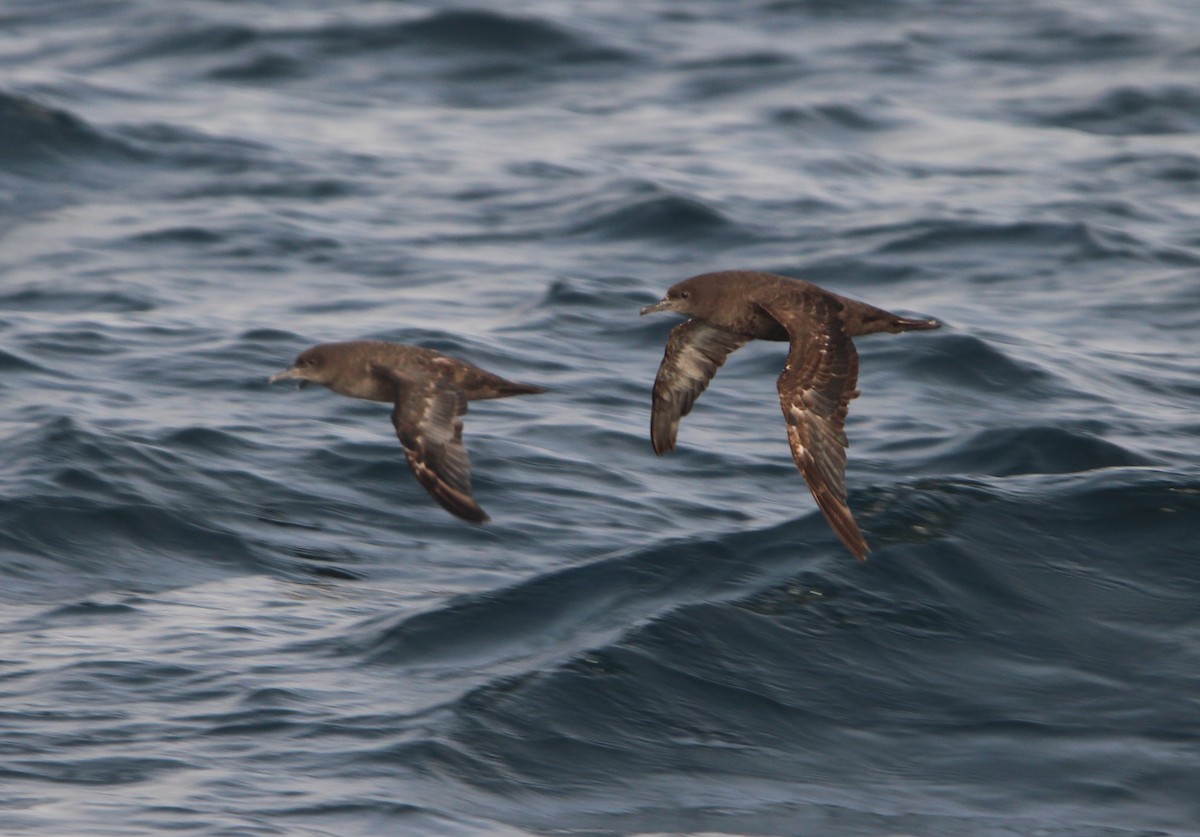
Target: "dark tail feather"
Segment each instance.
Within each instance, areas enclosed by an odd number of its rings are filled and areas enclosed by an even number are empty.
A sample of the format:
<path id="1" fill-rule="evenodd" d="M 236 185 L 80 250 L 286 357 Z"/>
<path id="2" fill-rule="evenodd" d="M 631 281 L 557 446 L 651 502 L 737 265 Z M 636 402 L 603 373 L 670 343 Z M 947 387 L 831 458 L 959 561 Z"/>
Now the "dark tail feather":
<path id="1" fill-rule="evenodd" d="M 922 319 L 902 317 L 880 308 L 858 301 L 842 299 L 844 307 L 843 320 L 850 335 L 855 336 L 881 332 L 898 333 L 914 330 L 926 330 L 939 328 L 941 323 L 932 319 Z"/>
<path id="2" fill-rule="evenodd" d="M 548 392 L 546 388 L 535 385 L 501 379 L 492 383 L 493 393 L 482 397 L 491 398 L 501 398 L 519 395 L 538 394 Z"/>
<path id="3" fill-rule="evenodd" d="M 508 395 L 537 394 L 545 393 L 549 391 L 547 388 L 530 384 L 515 382 L 510 382 L 511 390 L 504 394 Z"/>

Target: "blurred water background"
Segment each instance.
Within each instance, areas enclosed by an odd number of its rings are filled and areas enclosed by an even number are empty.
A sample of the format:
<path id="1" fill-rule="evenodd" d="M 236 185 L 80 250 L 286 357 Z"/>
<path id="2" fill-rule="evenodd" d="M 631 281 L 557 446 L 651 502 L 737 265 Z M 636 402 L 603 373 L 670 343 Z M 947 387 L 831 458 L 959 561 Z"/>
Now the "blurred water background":
<path id="1" fill-rule="evenodd" d="M 1179 835 L 1200 833 L 1200 380 L 1200 6 L 1190 0 L 960 2 L 913 0 L 380 2 L 6 0 L 0 9 L 0 810 L 4 835 L 893 835 Z M 942 331 L 860 339 L 862 392 L 849 419 L 851 504 L 875 551 L 865 565 L 852 561 L 819 514 L 791 461 L 774 386 L 785 347 L 756 343 L 735 354 L 683 425 L 677 452 L 657 459 L 648 444 L 649 390 L 673 318 L 636 316 L 670 284 L 696 272 L 737 267 L 787 272 L 901 313 L 941 318 Z M 473 404 L 466 426 L 477 497 L 495 522 L 471 528 L 434 505 L 407 469 L 383 405 L 265 383 L 308 344 L 360 336 L 419 343 L 553 389 L 549 395 Z"/>

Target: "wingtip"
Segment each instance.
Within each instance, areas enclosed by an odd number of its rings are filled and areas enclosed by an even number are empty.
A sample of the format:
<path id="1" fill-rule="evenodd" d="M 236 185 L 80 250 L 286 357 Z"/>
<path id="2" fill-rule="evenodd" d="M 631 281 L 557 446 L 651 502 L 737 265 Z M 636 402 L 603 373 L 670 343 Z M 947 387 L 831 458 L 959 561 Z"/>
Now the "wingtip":
<path id="1" fill-rule="evenodd" d="M 835 496 L 824 486 L 815 487 L 806 475 L 805 480 L 819 508 L 830 527 L 847 550 L 859 561 L 866 561 L 871 550 L 849 507 L 843 498 Z"/>
<path id="2" fill-rule="evenodd" d="M 834 525 L 830 519 L 831 526 L 849 552 L 860 562 L 865 562 L 871 550 L 862 533 L 851 515 L 846 526 L 846 522 L 839 521 L 839 525 Z"/>
<path id="3" fill-rule="evenodd" d="M 870 547 L 851 516 L 848 520 L 835 520 L 827 514 L 826 518 L 834 532 L 843 545 L 858 562 L 866 562 L 871 551 Z"/>
<path id="4" fill-rule="evenodd" d="M 446 510 L 455 517 L 468 523 L 479 525 L 489 523 L 492 518 L 478 506 L 468 506 L 448 503 L 435 496 L 435 497 Z"/>
<path id="5" fill-rule="evenodd" d="M 672 421 L 666 420 L 665 413 L 658 409 L 658 404 L 652 411 L 650 427 L 650 440 L 656 455 L 661 456 L 675 449 L 677 443 L 678 427 L 678 420 Z"/>

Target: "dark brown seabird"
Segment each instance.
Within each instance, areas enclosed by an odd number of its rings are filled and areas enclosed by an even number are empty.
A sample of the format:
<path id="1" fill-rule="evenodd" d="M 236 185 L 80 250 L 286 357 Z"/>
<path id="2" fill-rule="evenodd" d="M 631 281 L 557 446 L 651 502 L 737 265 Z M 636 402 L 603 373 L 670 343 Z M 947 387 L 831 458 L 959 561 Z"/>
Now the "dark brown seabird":
<path id="1" fill-rule="evenodd" d="M 463 423 L 461 417 L 467 413 L 469 401 L 546 392 L 542 387 L 509 381 L 471 364 L 422 347 L 373 340 L 362 340 L 319 344 L 300 353 L 291 367 L 270 377 L 269 382 L 292 379 L 320 384 L 338 393 L 352 397 L 393 403 L 392 421 L 410 467 L 421 484 L 446 510 L 470 522 L 483 523 L 490 519 L 472 497 L 469 457 L 462 441 Z"/>
<path id="2" fill-rule="evenodd" d="M 893 333 L 939 328 L 937 320 L 903 318 L 868 304 L 832 293 L 809 282 L 771 273 L 734 270 L 697 275 L 673 285 L 660 302 L 641 309 L 641 315 L 670 310 L 691 318 L 672 329 L 652 391 L 651 441 L 658 455 L 674 449 L 679 424 L 730 353 L 754 339 L 790 342 L 787 364 L 776 382 L 792 455 L 822 512 L 847 549 L 862 561 L 870 549 L 847 504 L 845 473 L 847 439 L 844 428 L 850 399 L 857 397 L 858 356 L 852 337 L 884 331 Z"/>

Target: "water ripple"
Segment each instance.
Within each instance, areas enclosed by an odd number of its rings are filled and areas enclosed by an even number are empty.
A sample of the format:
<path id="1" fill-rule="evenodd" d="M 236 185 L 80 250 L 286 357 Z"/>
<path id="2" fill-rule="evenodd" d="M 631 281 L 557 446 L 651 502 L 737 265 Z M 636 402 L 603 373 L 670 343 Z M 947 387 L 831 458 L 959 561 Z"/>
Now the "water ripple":
<path id="1" fill-rule="evenodd" d="M 1200 323 L 1195 13 L 1173 0 L 1149 0 L 1114 13 L 1057 0 L 1022 5 L 803 0 L 516 7 L 191 2 L 170 7 L 101 0 L 10 4 L 0 10 L 0 440 L 0 690 L 6 834 L 187 834 L 1026 834 L 1189 834 L 1198 820 L 1193 763 L 1200 493 L 1194 336 Z M 637 315 L 678 279 L 723 267 L 792 273 L 892 310 L 941 320 L 938 332 L 860 339 L 860 391 L 848 414 L 848 499 L 874 550 L 866 563 L 851 560 L 815 506 L 790 456 L 775 386 L 787 347 L 755 342 L 732 354 L 683 426 L 679 451 L 657 458 L 647 440 L 652 386 L 674 318 Z M 463 426 L 475 491 L 494 523 L 470 528 L 435 506 L 412 475 L 384 405 L 266 383 L 306 345 L 361 336 L 425 345 L 550 389 L 540 397 L 473 403 Z"/>

